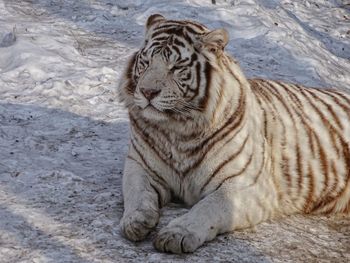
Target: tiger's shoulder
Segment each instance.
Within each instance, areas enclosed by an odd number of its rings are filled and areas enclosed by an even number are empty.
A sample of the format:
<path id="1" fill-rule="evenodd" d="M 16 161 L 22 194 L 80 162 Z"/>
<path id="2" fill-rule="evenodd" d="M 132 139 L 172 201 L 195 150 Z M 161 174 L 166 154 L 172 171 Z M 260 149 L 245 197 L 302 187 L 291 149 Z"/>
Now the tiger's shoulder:
<path id="1" fill-rule="evenodd" d="M 298 89 L 300 94 L 301 93 L 306 90 L 310 91 L 311 92 L 322 94 L 330 94 L 328 95 L 337 94 L 343 94 L 345 97 L 350 98 L 350 87 L 349 90 L 348 90 L 336 88 L 325 87 L 321 87 L 309 86 L 280 80 L 276 80 L 260 78 L 250 78 L 252 79 L 248 79 L 248 81 L 251 87 L 253 92 L 258 93 L 261 89 L 265 90 L 269 90 L 269 88 L 273 88 L 275 90 L 279 92 L 286 92 L 289 90 L 295 90 L 298 94 Z"/>
<path id="2" fill-rule="evenodd" d="M 291 125 L 291 129 L 300 129 L 305 128 L 314 130 L 318 132 L 323 131 L 329 131 L 331 135 L 335 131 L 346 136 L 346 141 L 350 141 L 350 94 L 341 90 L 333 88 L 325 88 L 309 87 L 302 85 L 273 80 L 261 79 L 248 79 L 251 90 L 264 113 L 267 125 L 273 123 L 281 123 L 282 126 Z"/>

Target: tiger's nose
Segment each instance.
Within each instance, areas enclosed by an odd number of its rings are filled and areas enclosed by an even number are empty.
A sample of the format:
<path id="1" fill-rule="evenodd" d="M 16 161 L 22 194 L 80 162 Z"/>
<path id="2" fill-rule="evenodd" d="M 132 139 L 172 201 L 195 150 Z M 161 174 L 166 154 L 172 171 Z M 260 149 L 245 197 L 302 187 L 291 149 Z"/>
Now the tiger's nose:
<path id="1" fill-rule="evenodd" d="M 151 100 L 159 94 L 161 90 L 155 89 L 150 89 L 142 88 L 140 89 L 142 93 L 145 97 L 146 98 L 149 100 Z"/>

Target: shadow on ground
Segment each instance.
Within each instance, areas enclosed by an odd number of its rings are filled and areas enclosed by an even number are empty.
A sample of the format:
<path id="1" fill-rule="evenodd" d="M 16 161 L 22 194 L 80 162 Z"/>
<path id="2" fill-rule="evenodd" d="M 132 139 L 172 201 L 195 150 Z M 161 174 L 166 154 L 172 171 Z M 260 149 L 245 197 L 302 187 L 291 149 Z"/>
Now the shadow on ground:
<path id="1" fill-rule="evenodd" d="M 60 110 L 28 105 L 0 103 L 0 146 L 2 150 L 0 157 L 0 219 L 0 262 L 12 262 L 36 260 L 55 262 L 114 262 L 134 261 L 161 262 L 205 261 L 208 256 L 221 260 L 236 259 L 230 262 L 269 262 L 269 258 L 265 256 L 247 241 L 240 239 L 227 240 L 225 235 L 199 249 L 195 254 L 179 256 L 157 253 L 151 243 L 154 233 L 145 242 L 133 243 L 121 237 L 118 226 L 123 211 L 121 187 L 121 176 L 124 158 L 127 149 L 128 125 L 126 121 L 110 123 L 97 121 Z M 184 213 L 186 209 L 174 205 L 164 209 L 160 226 L 163 226 L 173 218 Z"/>

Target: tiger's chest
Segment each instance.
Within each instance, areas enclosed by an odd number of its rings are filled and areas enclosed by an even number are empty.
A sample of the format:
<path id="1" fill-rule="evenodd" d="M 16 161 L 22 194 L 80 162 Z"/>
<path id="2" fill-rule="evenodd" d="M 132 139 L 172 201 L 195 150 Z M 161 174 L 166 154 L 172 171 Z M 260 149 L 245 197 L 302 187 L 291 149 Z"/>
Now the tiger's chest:
<path id="1" fill-rule="evenodd" d="M 199 153 L 194 153 L 189 150 L 181 150 L 176 143 L 164 142 L 160 142 L 150 145 L 145 142 L 144 154 L 145 162 L 149 164 L 149 168 L 161 178 L 165 181 L 175 196 L 183 200 L 187 203 L 194 203 L 198 201 L 199 197 L 199 189 L 194 182 L 197 181 L 199 176 L 204 176 L 210 170 L 210 166 L 202 161 L 204 153 L 198 152 Z M 202 174 L 200 175 L 198 170 L 202 170 Z"/>
<path id="2" fill-rule="evenodd" d="M 240 132 L 227 133 L 225 137 L 220 134 L 206 138 L 184 141 L 173 141 L 160 134 L 147 132 L 147 136 L 139 133 L 132 126 L 132 141 L 137 152 L 136 155 L 141 156 L 143 165 L 151 178 L 160 178 L 170 189 L 175 196 L 181 199 L 187 204 L 191 205 L 197 202 L 205 195 L 216 189 L 227 178 L 234 174 L 238 174 L 244 172 L 248 174 L 240 185 L 250 182 L 249 175 L 254 175 L 256 171 L 260 171 L 263 165 L 262 144 L 258 143 L 258 140 L 244 129 L 240 129 Z"/>

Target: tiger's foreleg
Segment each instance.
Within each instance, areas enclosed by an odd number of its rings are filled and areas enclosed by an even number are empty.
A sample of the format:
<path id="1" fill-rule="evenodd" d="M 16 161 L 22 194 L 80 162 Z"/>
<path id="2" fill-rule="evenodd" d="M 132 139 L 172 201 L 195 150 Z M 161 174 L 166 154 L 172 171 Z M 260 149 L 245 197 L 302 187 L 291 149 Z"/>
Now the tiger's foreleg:
<path id="1" fill-rule="evenodd" d="M 159 218 L 159 213 L 160 205 L 165 203 L 165 199 L 167 199 L 167 193 L 166 189 L 160 189 L 158 184 L 154 185 L 147 173 L 136 160 L 128 156 L 125 163 L 123 178 L 123 185 L 124 213 L 120 223 L 120 227 L 124 235 L 129 239 L 133 241 L 139 241 L 145 238 L 150 231 L 157 225 Z"/>
<path id="2" fill-rule="evenodd" d="M 214 239 L 216 235 L 238 229 L 252 226 L 267 219 L 271 216 L 272 207 L 269 203 L 271 198 L 266 192 L 265 198 L 258 186 L 247 187 L 243 190 L 233 191 L 228 184 L 223 186 L 207 196 L 199 202 L 186 214 L 173 220 L 164 228 L 160 230 L 154 242 L 154 246 L 160 251 L 176 253 L 193 252 L 206 241 Z"/>

